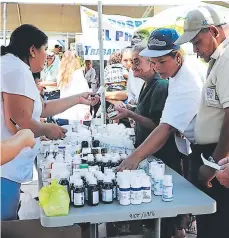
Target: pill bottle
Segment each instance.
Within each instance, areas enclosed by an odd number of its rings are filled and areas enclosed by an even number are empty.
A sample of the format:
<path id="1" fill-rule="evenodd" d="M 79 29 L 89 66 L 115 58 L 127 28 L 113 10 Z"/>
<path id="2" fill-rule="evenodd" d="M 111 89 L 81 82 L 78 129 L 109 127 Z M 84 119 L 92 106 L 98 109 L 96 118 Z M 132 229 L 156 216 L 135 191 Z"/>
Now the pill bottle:
<path id="1" fill-rule="evenodd" d="M 84 199 L 84 190 L 83 183 L 82 179 L 75 179 L 74 182 L 74 193 L 73 197 L 74 203 L 74 207 L 83 207 L 85 202 Z"/>
<path id="2" fill-rule="evenodd" d="M 166 175 L 164 176 L 163 185 L 163 189 L 162 200 L 168 202 L 172 201 L 173 199 L 173 188 L 172 175 Z"/>
<path id="3" fill-rule="evenodd" d="M 104 177 L 103 185 L 102 194 L 102 202 L 105 204 L 111 204 L 113 201 L 113 186 L 111 177 L 108 175 Z"/>
<path id="4" fill-rule="evenodd" d="M 150 203 L 152 200 L 152 196 L 151 181 L 149 176 L 144 175 L 144 176 L 141 177 L 142 189 L 142 196 L 143 194 L 142 202 L 145 203 Z"/>
<path id="5" fill-rule="evenodd" d="M 141 180 L 137 177 L 132 177 L 131 180 L 131 204 L 137 205 L 142 203 L 142 189 Z"/>
<path id="6" fill-rule="evenodd" d="M 159 169 L 159 171 L 158 169 L 154 177 L 154 195 L 159 196 L 161 196 L 163 193 L 163 184 L 164 176 L 163 171 Z"/>
<path id="7" fill-rule="evenodd" d="M 124 178 L 120 178 L 119 185 L 119 201 L 120 205 L 130 205 L 131 201 L 130 196 L 131 198 L 130 192 L 131 190 L 129 180 Z"/>
<path id="8" fill-rule="evenodd" d="M 90 178 L 90 180 L 88 182 L 88 205 L 91 206 L 97 206 L 99 203 L 99 188 L 98 190 L 97 182 L 95 178 Z"/>

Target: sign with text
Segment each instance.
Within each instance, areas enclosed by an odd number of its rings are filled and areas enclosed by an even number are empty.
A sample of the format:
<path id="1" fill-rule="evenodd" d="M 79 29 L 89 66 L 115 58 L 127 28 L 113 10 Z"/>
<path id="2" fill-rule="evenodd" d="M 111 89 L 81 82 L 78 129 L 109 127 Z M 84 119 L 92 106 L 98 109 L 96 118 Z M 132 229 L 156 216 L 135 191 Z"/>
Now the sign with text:
<path id="1" fill-rule="evenodd" d="M 112 53 L 125 47 L 130 46 L 131 39 L 133 34 L 143 23 L 147 22 L 150 18 L 132 18 L 124 16 L 114 15 L 104 15 L 104 13 L 102 17 L 103 23 L 103 30 L 104 52 L 104 59 L 107 60 Z M 98 26 L 98 13 L 90 9 L 81 6 L 81 23 L 83 36 L 84 54 L 85 59 L 99 60 L 99 49 Z"/>

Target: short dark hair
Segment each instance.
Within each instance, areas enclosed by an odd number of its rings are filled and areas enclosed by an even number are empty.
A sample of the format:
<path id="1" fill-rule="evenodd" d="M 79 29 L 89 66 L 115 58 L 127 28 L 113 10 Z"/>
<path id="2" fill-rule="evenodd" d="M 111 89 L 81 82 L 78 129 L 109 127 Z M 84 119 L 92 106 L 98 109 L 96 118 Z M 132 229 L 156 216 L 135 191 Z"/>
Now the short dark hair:
<path id="1" fill-rule="evenodd" d="M 47 35 L 36 27 L 32 25 L 28 24 L 24 24 L 19 27 L 15 29 L 11 35 L 9 45 L 5 47 L 6 46 L 1 46 L 1 56 L 10 53 L 18 57 L 22 60 L 27 59 L 30 57 L 30 48 L 33 46 L 38 49 L 43 45 L 47 44 L 48 40 L 48 39 Z"/>
<path id="2" fill-rule="evenodd" d="M 34 80 L 39 79 L 40 79 L 40 72 L 36 72 L 38 73 L 32 73 L 33 75 Z"/>
<path id="3" fill-rule="evenodd" d="M 57 43 L 54 47 L 55 48 L 59 48 L 60 47 Z"/>

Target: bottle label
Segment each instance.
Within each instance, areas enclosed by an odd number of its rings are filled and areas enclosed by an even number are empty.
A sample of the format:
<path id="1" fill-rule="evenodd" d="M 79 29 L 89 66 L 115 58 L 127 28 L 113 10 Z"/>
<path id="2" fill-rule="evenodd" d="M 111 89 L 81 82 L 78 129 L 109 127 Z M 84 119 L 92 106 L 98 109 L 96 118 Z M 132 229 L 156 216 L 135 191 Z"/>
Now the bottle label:
<path id="1" fill-rule="evenodd" d="M 71 202 L 74 203 L 74 191 L 72 189 L 70 193 L 71 195 Z"/>
<path id="2" fill-rule="evenodd" d="M 163 186 L 163 199 L 172 199 L 173 197 L 173 186 Z"/>
<path id="3" fill-rule="evenodd" d="M 98 191 L 94 191 L 93 194 L 93 204 L 98 204 L 99 202 L 99 192 Z"/>
<path id="4" fill-rule="evenodd" d="M 88 188 L 86 186 L 84 190 L 85 196 L 85 200 L 88 201 Z"/>
<path id="5" fill-rule="evenodd" d="M 141 188 L 134 189 L 136 188 L 132 189 L 131 187 L 131 201 L 135 202 L 139 203 L 137 202 L 141 203 L 142 201 L 142 192 Z"/>
<path id="6" fill-rule="evenodd" d="M 131 197 L 130 193 L 130 189 L 127 189 L 123 191 L 120 190 L 119 193 L 119 198 L 121 204 L 122 202 L 125 203 L 130 203 L 130 195 Z"/>
<path id="7" fill-rule="evenodd" d="M 102 201 L 107 202 L 112 202 L 113 200 L 113 190 L 111 189 L 103 189 L 102 192 Z"/>
<path id="8" fill-rule="evenodd" d="M 79 206 L 85 205 L 84 204 L 84 194 L 82 193 L 74 193 L 74 205 Z"/>
<path id="9" fill-rule="evenodd" d="M 154 193 L 159 194 L 161 194 L 162 196 L 163 190 L 163 180 L 154 180 Z"/>
<path id="10" fill-rule="evenodd" d="M 113 188 L 113 199 L 116 199 L 117 197 L 117 187 L 115 185 Z"/>
<path id="11" fill-rule="evenodd" d="M 142 187 L 142 188 L 143 202 L 144 200 L 147 201 L 151 201 L 152 196 L 151 192 L 151 188 L 149 187 Z"/>

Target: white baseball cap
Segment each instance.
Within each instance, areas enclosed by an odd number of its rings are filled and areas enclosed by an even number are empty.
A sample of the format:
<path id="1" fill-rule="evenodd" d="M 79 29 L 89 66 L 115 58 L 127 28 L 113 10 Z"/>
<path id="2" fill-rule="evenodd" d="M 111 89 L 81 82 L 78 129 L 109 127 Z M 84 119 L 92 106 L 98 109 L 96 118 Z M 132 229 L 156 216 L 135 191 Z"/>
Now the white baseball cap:
<path id="1" fill-rule="evenodd" d="M 184 34 L 179 37 L 175 42 L 175 44 L 180 45 L 189 42 L 196 37 L 199 32 L 203 29 L 207 28 L 213 25 L 214 26 L 218 26 L 226 24 L 226 20 L 223 14 L 219 12 L 218 12 L 212 7 L 206 6 L 202 6 L 195 10 L 190 11 L 187 15 L 184 22 Z"/>

